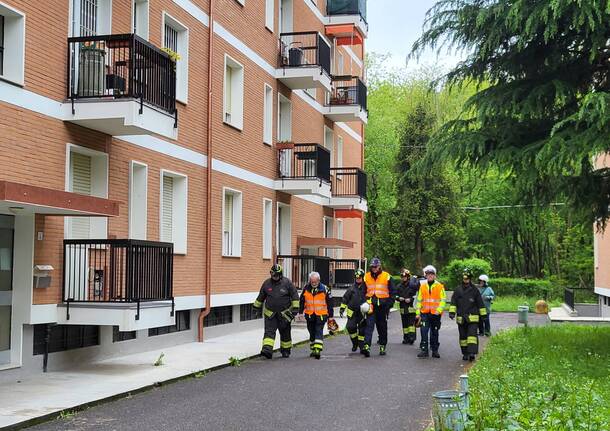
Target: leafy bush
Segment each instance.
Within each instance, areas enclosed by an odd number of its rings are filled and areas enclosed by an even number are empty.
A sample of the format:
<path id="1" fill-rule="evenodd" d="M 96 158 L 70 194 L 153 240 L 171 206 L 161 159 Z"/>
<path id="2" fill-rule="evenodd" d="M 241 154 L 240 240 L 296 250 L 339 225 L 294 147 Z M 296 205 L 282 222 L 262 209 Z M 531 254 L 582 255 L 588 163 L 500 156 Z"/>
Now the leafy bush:
<path id="1" fill-rule="evenodd" d="M 490 274 L 491 270 L 491 266 L 490 263 L 482 259 L 476 258 L 470 258 L 468 259 L 453 259 L 442 271 L 442 280 L 448 290 L 453 290 L 461 283 L 464 269 L 468 268 L 473 272 L 475 280 L 473 282 L 482 274 Z"/>
<path id="2" fill-rule="evenodd" d="M 490 280 L 490 285 L 497 296 L 525 296 L 530 298 L 543 299 L 554 299 L 562 297 L 563 291 L 560 286 L 552 284 L 549 280 L 533 279 L 505 278 L 494 278 Z"/>

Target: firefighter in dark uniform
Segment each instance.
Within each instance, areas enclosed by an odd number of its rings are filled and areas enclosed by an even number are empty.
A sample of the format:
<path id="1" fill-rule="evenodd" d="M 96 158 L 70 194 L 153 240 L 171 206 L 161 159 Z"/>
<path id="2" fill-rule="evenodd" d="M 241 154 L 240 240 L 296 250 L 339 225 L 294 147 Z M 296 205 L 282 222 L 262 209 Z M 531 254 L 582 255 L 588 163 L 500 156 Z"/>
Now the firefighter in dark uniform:
<path id="1" fill-rule="evenodd" d="M 361 313 L 360 306 L 366 302 L 366 286 L 363 279 L 365 274 L 364 270 L 360 269 L 355 271 L 355 283 L 345 293 L 343 297 L 339 313 L 342 318 L 347 313 L 348 322 L 347 320 L 346 329 L 352 342 L 352 352 L 355 352 L 359 347 L 362 354 L 364 347 L 364 343 L 366 323 L 366 317 Z"/>
<path id="2" fill-rule="evenodd" d="M 468 269 L 464 270 L 462 285 L 456 288 L 453 294 L 449 311 L 449 315 L 451 319 L 456 319 L 459 331 L 459 341 L 464 361 L 473 361 L 478 351 L 478 338 L 477 333 L 480 319 L 487 314 L 486 308 L 478 288 L 472 282 L 472 272 Z"/>
<path id="3" fill-rule="evenodd" d="M 283 276 L 283 268 L 278 264 L 274 264 L 270 270 L 271 277 L 264 282 L 258 296 L 253 305 L 254 309 L 260 315 L 261 311 L 264 316 L 264 328 L 265 328 L 261 355 L 268 359 L 272 358 L 276 333 L 279 329 L 280 337 L 280 351 L 283 358 L 289 358 L 292 346 L 291 333 L 291 324 L 295 313 L 299 306 L 299 298 L 297 290 L 289 279 Z"/>
<path id="4" fill-rule="evenodd" d="M 397 287 L 396 301 L 398 301 L 400 308 L 400 313 L 402 322 L 403 334 L 403 344 L 408 344 L 413 345 L 416 340 L 416 331 L 415 322 L 416 318 L 415 299 L 418 293 L 420 282 L 417 277 L 411 275 L 410 271 L 407 269 L 401 269 L 401 282 Z"/>
<path id="5" fill-rule="evenodd" d="M 393 305 L 395 296 L 394 288 L 389 273 L 382 271 L 380 259 L 375 257 L 370 261 L 370 271 L 365 274 L 364 281 L 367 287 L 366 296 L 368 301 L 372 306 L 373 312 L 367 316 L 365 335 L 365 342 L 363 354 L 368 358 L 370 355 L 370 346 L 372 341 L 373 331 L 377 327 L 380 348 L 379 353 L 382 356 L 386 354 L 387 337 L 387 322 L 389 310 Z"/>
<path id="6" fill-rule="evenodd" d="M 304 288 L 300 298 L 299 314 L 304 314 L 307 323 L 307 327 L 310 337 L 310 356 L 319 360 L 323 349 L 323 334 L 324 326 L 328 319 L 333 317 L 332 297 L 329 288 L 320 282 L 320 275 L 317 271 L 309 274 L 309 282 Z"/>

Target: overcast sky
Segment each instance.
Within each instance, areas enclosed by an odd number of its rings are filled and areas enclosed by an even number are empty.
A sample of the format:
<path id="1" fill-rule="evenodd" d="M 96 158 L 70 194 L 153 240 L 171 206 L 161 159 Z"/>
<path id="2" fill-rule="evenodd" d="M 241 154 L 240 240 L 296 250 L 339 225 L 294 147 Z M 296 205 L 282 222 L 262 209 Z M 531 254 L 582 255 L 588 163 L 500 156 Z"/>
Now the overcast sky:
<path id="1" fill-rule="evenodd" d="M 406 63 L 406 57 L 413 43 L 421 34 L 426 12 L 437 0 L 368 0 L 367 5 L 367 11 L 369 27 L 369 32 L 366 47 L 367 52 L 386 53 L 392 54 L 390 65 L 397 68 L 404 68 Z M 427 52 L 420 60 L 420 64 L 440 64 L 448 68 L 454 65 L 458 61 L 456 57 L 444 55 L 438 58 L 435 52 Z M 415 60 L 410 60 L 408 70 L 419 67 Z"/>

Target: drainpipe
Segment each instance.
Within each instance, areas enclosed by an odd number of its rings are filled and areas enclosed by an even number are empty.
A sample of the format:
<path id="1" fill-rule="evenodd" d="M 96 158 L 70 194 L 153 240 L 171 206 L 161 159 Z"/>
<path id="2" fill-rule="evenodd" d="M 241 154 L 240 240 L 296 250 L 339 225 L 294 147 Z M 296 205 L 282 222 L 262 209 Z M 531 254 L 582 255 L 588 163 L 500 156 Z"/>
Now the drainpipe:
<path id="1" fill-rule="evenodd" d="M 361 146 L 361 166 L 364 172 L 365 168 L 365 126 L 361 122 L 361 137 L 362 141 Z M 366 215 L 362 213 L 361 224 L 361 258 L 365 258 L 365 219 Z M 365 55 L 365 40 L 363 37 L 362 42 L 363 62 L 362 75 L 363 79 L 366 79 L 366 71 L 365 67 L 366 63 Z M 367 86 L 367 92 L 368 90 L 368 84 Z M 368 94 L 367 99 L 368 101 Z M 365 194 L 366 196 L 366 189 Z"/>
<path id="2" fill-rule="evenodd" d="M 212 103 L 213 87 L 212 82 L 214 38 L 214 14 L 215 0 L 210 0 L 209 22 L 208 61 L 208 75 L 207 128 L 207 139 L 206 152 L 207 156 L 206 185 L 206 223 L 205 268 L 204 290 L 205 296 L 205 308 L 200 311 L 198 322 L 198 342 L 204 342 L 203 326 L 205 317 L 210 313 L 211 309 L 211 243 L 212 226 L 211 222 L 212 214 L 212 162 L 213 158 L 212 147 Z"/>

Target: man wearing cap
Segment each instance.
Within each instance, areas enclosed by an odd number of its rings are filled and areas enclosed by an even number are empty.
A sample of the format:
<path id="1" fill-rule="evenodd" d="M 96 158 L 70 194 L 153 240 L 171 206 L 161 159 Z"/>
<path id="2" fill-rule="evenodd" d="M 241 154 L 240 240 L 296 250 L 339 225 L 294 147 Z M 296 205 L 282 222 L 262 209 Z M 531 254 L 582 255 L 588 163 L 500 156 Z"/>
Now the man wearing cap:
<path id="1" fill-rule="evenodd" d="M 271 277 L 263 283 L 258 296 L 253 304 L 254 309 L 256 314 L 264 313 L 264 328 L 265 328 L 261 355 L 268 359 L 272 359 L 276 333 L 279 329 L 280 337 L 280 350 L 282 357 L 287 358 L 290 356 L 292 344 L 291 337 L 291 323 L 294 317 L 294 313 L 299 309 L 299 298 L 297 290 L 289 279 L 283 276 L 283 270 L 280 264 L 274 264 L 270 270 Z"/>
<path id="2" fill-rule="evenodd" d="M 412 276 L 408 269 L 401 269 L 401 282 L 397 288 L 396 300 L 399 304 L 403 331 L 403 344 L 408 344 L 412 345 L 416 340 L 416 335 L 415 320 L 416 316 L 415 303 L 415 299 L 418 293 L 420 284 L 417 277 Z"/>
<path id="3" fill-rule="evenodd" d="M 355 352 L 359 347 L 362 354 L 364 350 L 364 345 L 366 322 L 366 316 L 363 315 L 360 308 L 362 304 L 366 302 L 366 286 L 364 282 L 365 271 L 359 268 L 355 272 L 355 281 L 354 285 L 348 288 L 343 297 L 339 313 L 342 318 L 347 313 L 348 320 L 346 325 L 346 329 L 352 342 L 352 352 Z"/>
<path id="4" fill-rule="evenodd" d="M 475 356 L 478 352 L 478 339 L 477 334 L 479 322 L 483 316 L 487 314 L 483 300 L 479 291 L 472 282 L 472 271 L 465 269 L 463 273 L 463 280 L 461 285 L 456 288 L 453 294 L 449 311 L 449 315 L 451 319 L 456 319 L 458 325 L 459 335 L 459 341 L 464 361 L 474 361 Z"/>
<path id="5" fill-rule="evenodd" d="M 300 299 L 299 314 L 304 314 L 306 319 L 308 331 L 310 335 L 310 356 L 319 360 L 323 349 L 323 329 L 328 319 L 333 317 L 332 295 L 327 287 L 320 282 L 320 274 L 312 271 L 309 275 L 309 282 L 304 288 Z"/>
<path id="6" fill-rule="evenodd" d="M 379 338 L 380 349 L 379 354 L 383 356 L 386 354 L 387 337 L 387 322 L 389 310 L 393 306 L 395 295 L 395 291 L 389 273 L 382 271 L 380 259 L 375 257 L 370 261 L 370 271 L 365 275 L 364 280 L 366 287 L 366 294 L 367 302 L 372 304 L 372 313 L 367 316 L 363 354 L 368 358 L 370 355 L 370 347 L 372 340 L 373 332 L 376 325 Z"/>
<path id="7" fill-rule="evenodd" d="M 446 303 L 446 297 L 444 285 L 436 280 L 436 270 L 434 266 L 428 265 L 423 270 L 426 279 L 421 281 L 417 297 L 416 312 L 416 325 L 421 325 L 421 338 L 420 347 L 421 351 L 417 356 L 420 358 L 429 358 L 429 348 L 432 349 L 432 358 L 440 358 L 439 351 L 439 332 L 441 325 L 441 319 Z"/>

